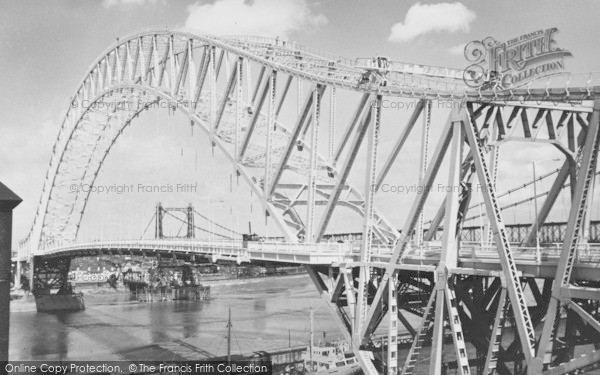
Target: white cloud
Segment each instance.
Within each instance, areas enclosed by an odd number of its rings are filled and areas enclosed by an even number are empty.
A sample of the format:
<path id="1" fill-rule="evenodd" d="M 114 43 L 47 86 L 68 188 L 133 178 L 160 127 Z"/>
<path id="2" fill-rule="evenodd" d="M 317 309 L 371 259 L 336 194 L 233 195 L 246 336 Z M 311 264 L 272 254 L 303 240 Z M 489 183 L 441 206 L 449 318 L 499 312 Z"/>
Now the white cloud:
<path id="1" fill-rule="evenodd" d="M 407 11 L 404 22 L 397 23 L 392 26 L 390 35 L 387 40 L 394 42 L 405 42 L 411 40 L 420 35 L 431 32 L 439 32 L 444 31 L 452 33 L 459 31 L 469 32 L 471 23 L 476 17 L 475 13 L 460 2 L 452 3 L 422 4 L 418 2 Z"/>
<path id="2" fill-rule="evenodd" d="M 148 2 L 152 3 L 156 1 L 154 0 L 103 0 L 103 6 L 105 7 L 109 7 L 117 5 L 142 5 Z"/>
<path id="3" fill-rule="evenodd" d="M 310 31 L 321 25 L 327 23 L 327 18 L 322 14 L 313 11 L 306 0 L 256 0 L 252 1 L 236 0 L 218 0 L 211 4 L 193 4 L 188 7 L 189 15 L 184 26 L 211 34 L 224 35 L 233 35 L 237 34 L 287 38 L 290 32 L 302 30 Z"/>
<path id="4" fill-rule="evenodd" d="M 464 55 L 464 51 L 466 44 L 459 44 L 448 49 L 449 53 L 455 55 Z"/>

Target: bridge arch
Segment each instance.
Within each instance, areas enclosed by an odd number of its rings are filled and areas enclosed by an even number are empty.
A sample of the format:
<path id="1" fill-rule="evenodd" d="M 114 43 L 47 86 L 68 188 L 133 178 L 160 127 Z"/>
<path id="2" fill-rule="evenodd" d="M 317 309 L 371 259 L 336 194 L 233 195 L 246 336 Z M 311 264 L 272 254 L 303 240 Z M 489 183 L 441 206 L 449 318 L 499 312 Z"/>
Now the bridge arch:
<path id="1" fill-rule="evenodd" d="M 27 237 L 20 244 L 20 258 L 25 259 L 40 248 L 54 242 L 74 241 L 89 196 L 74 196 L 63 190 L 65 184 L 89 181 L 93 184 L 105 158 L 121 131 L 146 108 L 158 98 L 187 113 L 193 123 L 197 124 L 225 154 L 246 181 L 250 178 L 246 168 L 264 164 L 268 187 L 251 186 L 288 240 L 297 241 L 299 234 L 309 231 L 313 240 L 318 240 L 323 235 L 334 207 L 347 207 L 363 217 L 368 209 L 369 191 L 362 192 L 346 182 L 340 158 L 341 150 L 358 151 L 348 146 L 350 136 L 372 127 L 367 104 L 380 95 L 426 100 L 501 102 L 515 105 L 515 101 L 576 101 L 593 97 L 598 89 L 592 86 L 569 88 L 570 75 L 564 88 L 539 88 L 504 90 L 472 90 L 458 78 L 460 70 L 432 69 L 415 64 L 387 63 L 381 67 L 377 59 L 361 61 L 315 52 L 293 43 L 259 37 L 214 37 L 187 30 L 167 28 L 157 28 L 133 34 L 117 41 L 100 55 L 84 76 L 66 112 L 52 156 L 33 224 Z M 320 111 L 320 101 L 326 88 L 348 90 L 363 96 L 333 158 L 311 150 L 311 141 L 305 139 L 315 111 Z M 313 85 L 307 96 L 298 100 L 298 116 L 293 127 L 287 127 L 278 120 L 277 115 L 293 81 L 305 81 Z M 373 209 L 374 232 L 380 242 L 393 244 L 398 238 L 398 231 L 378 210 Z M 252 142 L 252 133 L 258 128 L 269 128 L 280 131 L 279 148 L 267 140 L 251 158 L 244 154 Z M 294 209 L 303 203 L 311 213 L 315 204 L 326 205 L 326 213 L 320 223 L 313 223 L 313 215 L 309 213 L 306 224 Z M 284 171 L 310 175 L 315 170 L 308 184 L 280 184 Z M 277 74 L 288 76 L 282 94 L 277 98 L 269 83 Z M 249 79 L 251 62 L 261 69 L 256 83 Z M 308 152 L 292 157 L 295 142 Z M 557 147 L 573 160 L 576 155 L 558 142 Z M 118 107 L 121 102 L 132 104 L 135 98 L 139 104 L 124 109 Z M 221 93 L 217 86 L 219 75 L 226 76 Z M 284 187 L 291 189 L 296 198 L 281 191 Z M 341 191 L 348 192 L 346 201 L 338 198 Z M 244 88 L 248 94 L 247 101 L 242 99 Z M 487 112 L 486 119 L 494 109 L 493 105 Z M 234 151 L 227 147 L 234 141 Z M 228 71 L 230 61 L 235 67 Z M 297 199 L 301 194 L 311 197 Z M 93 105 L 106 104 L 102 109 Z"/>
<path id="2" fill-rule="evenodd" d="M 280 109 L 293 80 L 310 82 L 322 94 L 327 86 L 354 90 L 367 95 L 374 90 L 375 85 L 359 87 L 355 84 L 366 71 L 340 58 L 319 56 L 305 51 L 299 46 L 262 38 L 219 38 L 206 36 L 188 31 L 165 28 L 136 33 L 114 43 L 91 65 L 69 104 L 56 141 L 33 224 L 27 237 L 20 244 L 20 258 L 24 259 L 53 244 L 73 242 L 76 238 L 91 191 L 67 191 L 70 184 L 93 185 L 107 156 L 124 129 L 144 111 L 161 102 L 186 114 L 194 125 L 199 126 L 248 184 L 289 241 L 296 242 L 305 229 L 303 221 L 295 211 L 298 199 L 292 201 L 281 192 L 275 182 L 268 191 L 253 179 L 248 169 L 261 164 L 268 165 L 270 175 L 278 174 L 278 181 L 285 170 L 298 174 L 308 174 L 303 164 L 311 158 L 296 155 L 296 161 L 288 154 L 284 164 L 277 165 L 277 160 L 269 160 L 269 154 L 286 152 L 281 150 L 294 130 L 269 115 L 275 104 L 276 96 L 269 82 L 278 74 L 287 74 L 285 90 L 277 104 Z M 279 132 L 280 150 L 273 151 L 274 145 L 253 144 L 252 132 L 270 125 Z M 328 175 L 334 168 L 330 160 L 315 150 L 317 175 L 314 181 L 329 182 L 332 189 L 334 179 Z M 353 194 L 353 202 L 340 200 L 339 206 L 349 208 L 361 216 L 363 195 L 359 190 L 345 183 L 343 187 Z M 304 99 L 304 113 L 299 115 L 297 129 L 309 128 L 314 88 Z M 396 238 L 397 232 L 382 215 L 377 213 L 381 229 L 377 232 L 382 240 L 389 242 Z M 249 63 L 255 63 L 261 70 L 257 81 L 252 84 Z M 243 90 L 255 92 L 251 101 L 238 104 Z M 293 143 L 301 144 L 305 152 L 310 154 L 311 145 L 303 139 L 296 138 Z M 225 73 L 225 89 L 219 93 L 218 79 Z M 326 201 L 328 193 L 315 186 L 316 194 Z M 306 194 L 307 185 L 292 187 Z M 248 150 L 254 147 L 256 152 L 248 158 Z M 233 61 L 233 68 L 228 72 L 229 61 Z M 247 151 L 245 156 L 239 151 L 242 147 Z M 358 115 L 369 112 L 363 108 Z M 235 141 L 231 132 L 237 132 Z M 246 125 L 245 132 L 239 129 Z"/>

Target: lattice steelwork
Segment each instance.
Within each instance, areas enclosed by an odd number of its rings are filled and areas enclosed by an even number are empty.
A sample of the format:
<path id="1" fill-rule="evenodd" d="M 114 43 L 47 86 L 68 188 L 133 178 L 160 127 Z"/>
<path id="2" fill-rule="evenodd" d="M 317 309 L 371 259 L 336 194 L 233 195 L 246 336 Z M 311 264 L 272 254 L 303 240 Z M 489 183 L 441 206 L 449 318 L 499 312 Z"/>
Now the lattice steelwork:
<path id="1" fill-rule="evenodd" d="M 190 31 L 164 28 L 145 31 L 118 40 L 93 63 L 71 100 L 90 106 L 70 105 L 56 142 L 37 211 L 29 236 L 20 243 L 19 260 L 34 258 L 48 269 L 45 258 L 123 249 L 144 253 L 151 244 L 145 242 L 77 244 L 77 235 L 90 193 L 68 191 L 71 183 L 93 185 L 108 154 L 122 132 L 139 114 L 161 102 L 186 113 L 193 125 L 199 127 L 246 181 L 286 238 L 286 243 L 262 244 L 248 250 L 231 243 L 222 253 L 240 260 L 257 259 L 303 263 L 365 373 L 412 374 L 419 368 L 432 374 L 455 370 L 461 374 L 564 373 L 591 368 L 600 360 L 600 352 L 579 349 L 600 346 L 599 281 L 591 276 L 598 264 L 594 248 L 587 244 L 587 213 L 593 190 L 599 143 L 600 80 L 598 74 L 558 75 L 514 90 L 471 89 L 462 82 L 462 71 L 386 61 L 382 58 L 351 60 L 312 51 L 296 44 L 265 38 L 207 36 Z M 533 225 L 514 233 L 507 230 L 495 187 L 502 144 L 520 141 L 555 145 L 565 159 Z M 400 232 L 375 206 L 375 197 L 420 117 L 424 119 L 422 157 L 418 173 L 422 194 L 416 195 Z M 523 261 L 516 252 L 534 241 L 567 180 L 571 188 L 572 205 L 565 231 L 558 234 L 563 246 L 545 263 L 539 260 Z M 386 96 L 414 99 L 417 105 L 388 155 L 379 150 L 382 101 Z M 349 209 L 363 221 L 362 243 L 341 252 L 343 245 L 324 243 L 334 210 Z M 461 187 L 448 193 L 428 228 L 421 222 L 422 211 L 436 178 L 447 172 L 448 185 Z M 466 225 L 472 196 L 470 187 L 476 179 L 484 187 L 482 210 L 487 222 L 477 235 Z M 432 103 L 444 100 L 455 104 L 437 142 L 429 144 Z M 162 242 L 156 244 L 156 251 L 182 251 L 192 248 L 207 256 L 215 248 L 191 243 L 171 244 Z M 340 124 L 340 94 L 353 94 L 356 103 L 349 124 Z M 387 356 L 374 357 L 374 334 L 383 321 L 387 329 Z M 365 160 L 364 186 L 352 186 L 347 177 L 360 159 Z M 401 356 L 398 349 L 403 341 L 395 337 L 400 322 L 413 338 L 407 355 Z M 285 102 L 294 101 L 290 125 L 281 120 Z M 421 323 L 414 329 L 405 314 L 417 315 Z M 319 137 L 327 137 L 327 150 L 318 150 Z M 441 170 L 442 161 L 449 160 L 449 169 Z M 486 259 L 495 259 L 493 266 L 486 266 Z M 570 330 L 561 329 L 563 320 Z"/>

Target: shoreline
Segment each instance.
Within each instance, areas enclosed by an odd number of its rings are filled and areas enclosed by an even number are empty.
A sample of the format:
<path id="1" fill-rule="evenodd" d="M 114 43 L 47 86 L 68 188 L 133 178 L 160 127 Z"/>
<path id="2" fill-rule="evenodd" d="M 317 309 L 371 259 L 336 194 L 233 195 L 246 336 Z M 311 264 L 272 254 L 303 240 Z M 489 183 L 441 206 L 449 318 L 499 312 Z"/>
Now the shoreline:
<path id="1" fill-rule="evenodd" d="M 296 273 L 298 274 L 275 275 L 238 278 L 229 278 L 209 280 L 200 283 L 204 286 L 208 286 L 215 288 L 242 285 L 282 278 L 288 279 L 308 277 L 307 273 Z M 75 286 L 74 291 L 82 293 L 84 297 L 102 294 L 118 294 L 127 295 L 131 293 L 128 289 L 121 285 L 115 290 L 104 284 L 92 286 Z M 10 313 L 33 312 L 37 311 L 33 295 L 20 291 L 19 294 L 23 294 L 22 298 L 10 301 Z"/>

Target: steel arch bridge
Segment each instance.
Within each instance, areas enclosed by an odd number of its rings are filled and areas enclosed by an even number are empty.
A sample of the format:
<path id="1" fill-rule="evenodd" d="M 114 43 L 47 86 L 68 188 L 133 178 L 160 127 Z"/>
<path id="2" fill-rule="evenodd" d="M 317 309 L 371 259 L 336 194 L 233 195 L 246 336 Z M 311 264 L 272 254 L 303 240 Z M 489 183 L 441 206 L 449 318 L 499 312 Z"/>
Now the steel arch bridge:
<path id="1" fill-rule="evenodd" d="M 384 59 L 350 60 L 317 52 L 293 43 L 268 38 L 207 36 L 188 30 L 161 28 L 137 33 L 118 40 L 92 64 L 72 99 L 57 138 L 37 211 L 29 235 L 20 244 L 18 259 L 40 262 L 71 250 L 86 253 L 75 241 L 90 193 L 68 191 L 71 183 L 93 185 L 110 150 L 121 134 L 143 111 L 164 103 L 186 114 L 193 126 L 198 126 L 246 181 L 289 242 L 318 250 L 336 208 L 349 209 L 363 221 L 364 230 L 358 255 L 338 261 L 306 263 L 307 270 L 367 374 L 380 372 L 375 363 L 387 363 L 385 372 L 410 374 L 427 365 L 431 374 L 441 374 L 446 364 L 460 373 L 568 373 L 591 368 L 600 361 L 600 292 L 598 280 L 577 277 L 578 254 L 585 247 L 586 211 L 591 201 L 600 140 L 600 81 L 595 74 L 553 76 L 516 90 L 472 89 L 464 84 L 460 70 L 396 63 Z M 568 179 L 571 187 L 571 204 L 566 231 L 551 278 L 518 269 L 514 244 L 509 241 L 494 185 L 501 144 L 520 141 L 553 144 L 564 156 L 564 162 L 523 245 L 531 245 Z M 432 102 L 444 100 L 461 104 L 451 111 L 431 156 L 425 141 L 419 168 L 421 194 L 416 195 L 400 233 L 374 205 L 374 198 L 420 117 L 424 118 L 424 135 L 429 131 Z M 488 188 L 482 192 L 488 237 L 499 266 L 496 270 L 482 269 L 459 260 L 463 244 L 458 237 L 468 212 L 473 180 Z M 418 103 L 390 153 L 382 156 L 379 147 L 383 97 L 409 98 Z M 461 186 L 450 191 L 424 234 L 422 212 L 434 182 L 444 171 L 449 186 Z M 425 246 L 442 227 L 437 261 L 423 271 L 408 261 L 412 252 Z M 336 136 L 336 97 L 341 90 L 355 96 L 357 103 L 341 136 Z M 374 358 L 371 336 L 378 327 L 388 326 L 386 358 Z M 361 150 L 367 161 L 364 187 L 353 186 L 347 180 Z M 413 336 L 412 346 L 404 358 L 399 357 L 397 338 L 399 321 Z M 280 115 L 295 88 L 297 104 L 290 125 L 283 122 Z M 410 313 L 420 317 L 419 327 L 412 327 L 404 315 Z M 319 153 L 318 145 L 326 128 L 328 149 Z M 535 297 L 535 306 L 527 302 L 527 292 Z M 329 109 L 327 118 L 320 112 L 326 102 Z M 252 179 L 255 170 L 261 170 L 262 179 Z M 440 170 L 444 159 L 450 164 L 447 171 Z M 389 255 L 381 256 L 380 247 L 389 248 Z M 446 342 L 454 349 L 441 353 Z M 427 350 L 431 360 L 423 366 Z M 581 355 L 581 348 L 595 348 Z"/>

